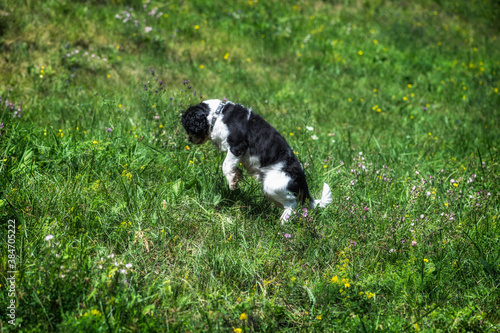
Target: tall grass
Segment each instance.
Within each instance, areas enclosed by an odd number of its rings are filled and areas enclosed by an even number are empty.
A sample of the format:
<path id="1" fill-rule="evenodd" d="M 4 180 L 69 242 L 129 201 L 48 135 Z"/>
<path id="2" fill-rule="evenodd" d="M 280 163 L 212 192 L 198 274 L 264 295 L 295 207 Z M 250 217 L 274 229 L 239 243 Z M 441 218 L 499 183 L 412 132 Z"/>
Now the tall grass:
<path id="1" fill-rule="evenodd" d="M 494 1 L 340 2 L 189 1 L 164 3 L 152 1 L 0 1 L 0 205 L 1 303 L 6 308 L 15 299 L 15 320 L 0 311 L 0 331 L 329 331 L 497 331 L 500 327 L 499 122 L 499 80 L 498 6 Z M 298 212 L 285 226 L 278 223 L 281 211 L 263 198 L 259 183 L 247 176 L 238 190 L 230 192 L 221 170 L 223 158 L 211 144 L 190 147 L 178 119 L 185 108 L 207 98 L 226 98 L 253 108 L 283 134 L 303 164 L 313 197 L 319 197 L 323 181 L 331 185 L 334 202 L 325 209 Z M 9 296 L 11 265 L 9 254 L 15 255 L 15 296 Z M 9 245 L 9 221 L 15 221 L 15 251 Z"/>

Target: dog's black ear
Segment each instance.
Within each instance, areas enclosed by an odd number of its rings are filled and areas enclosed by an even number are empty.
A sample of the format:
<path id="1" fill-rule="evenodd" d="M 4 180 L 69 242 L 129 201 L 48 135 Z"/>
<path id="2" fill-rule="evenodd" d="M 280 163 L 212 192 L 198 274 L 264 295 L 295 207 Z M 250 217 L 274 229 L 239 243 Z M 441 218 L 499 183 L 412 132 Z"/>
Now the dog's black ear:
<path id="1" fill-rule="evenodd" d="M 208 134 L 209 128 L 209 124 L 207 118 L 210 110 L 208 105 L 201 103 L 194 106 L 189 107 L 187 111 L 182 115 L 181 122 L 183 126 L 188 134 L 193 135 L 197 137 L 202 137 Z"/>

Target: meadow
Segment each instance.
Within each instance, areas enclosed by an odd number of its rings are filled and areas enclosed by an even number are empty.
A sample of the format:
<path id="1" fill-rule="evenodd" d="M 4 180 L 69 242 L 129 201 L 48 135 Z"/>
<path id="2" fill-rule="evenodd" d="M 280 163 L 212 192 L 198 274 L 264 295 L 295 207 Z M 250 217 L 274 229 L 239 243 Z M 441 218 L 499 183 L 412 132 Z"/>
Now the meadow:
<path id="1" fill-rule="evenodd" d="M 500 81 L 500 5 L 495 1 L 388 1 L 287 1 L 25 0 L 0 0 L 0 332 L 255 332 L 500 332 Z M 236 191 L 230 191 L 220 168 L 224 157 L 209 143 L 200 147 L 188 144 L 179 116 L 189 106 L 210 98 L 227 99 L 250 107 L 280 130 L 303 165 L 313 197 L 319 198 L 323 182 L 330 184 L 334 200 L 329 207 L 312 211 L 299 208 L 288 224 L 280 224 L 281 211 L 263 197 L 259 183 L 247 176 Z"/>

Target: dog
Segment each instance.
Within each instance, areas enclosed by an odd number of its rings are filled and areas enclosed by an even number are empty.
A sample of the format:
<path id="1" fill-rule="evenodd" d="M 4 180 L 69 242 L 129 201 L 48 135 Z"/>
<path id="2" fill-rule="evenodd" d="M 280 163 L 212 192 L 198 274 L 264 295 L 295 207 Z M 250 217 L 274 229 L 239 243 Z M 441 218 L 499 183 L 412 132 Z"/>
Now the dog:
<path id="1" fill-rule="evenodd" d="M 286 222 L 298 204 L 308 204 L 309 208 L 324 207 L 333 202 L 330 187 L 324 183 L 321 199 L 315 200 L 311 198 L 302 165 L 298 160 L 283 136 L 259 115 L 254 113 L 251 109 L 235 103 L 222 101 L 218 99 L 211 99 L 190 107 L 182 114 L 181 122 L 188 135 L 188 140 L 194 144 L 203 144 L 209 140 L 221 151 L 227 152 L 222 168 L 230 189 L 235 190 L 238 184 L 243 178 L 242 170 L 238 167 L 241 163 L 250 175 L 262 182 L 262 187 L 265 197 L 284 210 L 280 219 L 281 223 Z"/>

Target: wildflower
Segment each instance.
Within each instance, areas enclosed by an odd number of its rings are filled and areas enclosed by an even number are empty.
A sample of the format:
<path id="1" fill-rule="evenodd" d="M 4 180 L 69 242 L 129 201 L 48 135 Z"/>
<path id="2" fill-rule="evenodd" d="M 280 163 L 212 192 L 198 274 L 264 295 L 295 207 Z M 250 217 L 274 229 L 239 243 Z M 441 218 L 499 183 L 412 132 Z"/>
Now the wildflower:
<path id="1" fill-rule="evenodd" d="M 414 239 L 411 243 L 412 246 L 415 246 L 417 243 Z"/>
<path id="2" fill-rule="evenodd" d="M 422 219 L 425 217 L 424 214 L 421 214 L 420 217 Z"/>
<path id="3" fill-rule="evenodd" d="M 91 312 L 93 315 L 100 316 L 101 314 L 101 312 L 96 309 L 92 309 L 94 310 L 91 310 Z"/>
<path id="4" fill-rule="evenodd" d="M 132 264 L 130 263 L 129 263 L 124 266 L 127 268 L 132 268 Z"/>
<path id="5" fill-rule="evenodd" d="M 331 282 L 336 284 L 340 283 L 339 282 L 338 276 L 334 276 L 333 278 L 332 276 Z"/>
<path id="6" fill-rule="evenodd" d="M 240 328 L 235 328 L 234 331 L 234 333 L 241 333 L 242 331 L 242 329 Z"/>
<path id="7" fill-rule="evenodd" d="M 147 27 L 146 25 L 145 30 L 145 32 L 148 33 L 154 29 L 151 27 Z"/>
<path id="8" fill-rule="evenodd" d="M 306 129 L 309 131 L 313 131 L 314 129 L 314 128 L 310 126 L 306 126 Z"/>
<path id="9" fill-rule="evenodd" d="M 321 320 L 322 318 L 321 314 L 320 316 L 319 314 L 316 318 L 317 320 Z"/>
<path id="10" fill-rule="evenodd" d="M 428 262 L 430 261 L 428 259 L 424 258 L 423 261 L 427 263 Z"/>
<path id="11" fill-rule="evenodd" d="M 284 236 L 286 238 L 291 238 L 292 237 L 291 234 L 286 233 Z"/>
<path id="12" fill-rule="evenodd" d="M 195 30 L 197 30 L 199 29 L 199 25 L 195 25 L 194 29 L 195 27 Z"/>
<path id="13" fill-rule="evenodd" d="M 50 234 L 45 237 L 45 241 L 49 241 L 55 237 L 51 234 Z"/>
<path id="14" fill-rule="evenodd" d="M 363 211 L 369 211 L 369 209 L 366 205 L 363 209 L 365 210 Z"/>
<path id="15" fill-rule="evenodd" d="M 247 315 L 244 313 L 243 312 L 240 316 L 240 320 L 246 320 L 247 319 Z"/>
<path id="16" fill-rule="evenodd" d="M 111 128 L 107 128 L 108 133 L 109 132 L 112 132 L 112 129 Z"/>

